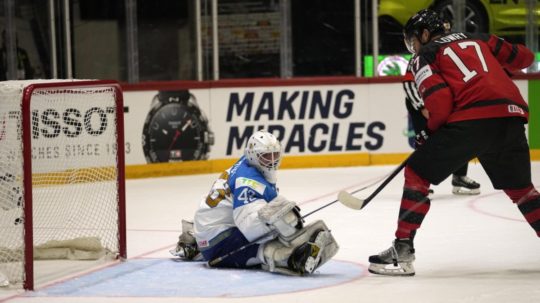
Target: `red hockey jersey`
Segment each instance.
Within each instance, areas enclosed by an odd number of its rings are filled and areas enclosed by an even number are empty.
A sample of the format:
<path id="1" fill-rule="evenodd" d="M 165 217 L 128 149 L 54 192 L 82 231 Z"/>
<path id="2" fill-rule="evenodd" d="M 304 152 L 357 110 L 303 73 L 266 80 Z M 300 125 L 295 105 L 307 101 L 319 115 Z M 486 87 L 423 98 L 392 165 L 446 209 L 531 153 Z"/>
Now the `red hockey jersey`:
<path id="1" fill-rule="evenodd" d="M 532 64 L 534 57 L 533 53 L 522 45 L 511 44 L 496 36 L 485 34 L 449 33 L 430 42 L 422 47 L 418 55 L 413 59 L 412 68 L 416 83 L 430 115 L 428 122 L 429 130 L 434 131 L 444 124 L 459 121 L 503 117 L 518 116 L 528 120 L 528 107 L 517 87 L 510 78 L 507 71 L 511 72 L 525 68 Z"/>

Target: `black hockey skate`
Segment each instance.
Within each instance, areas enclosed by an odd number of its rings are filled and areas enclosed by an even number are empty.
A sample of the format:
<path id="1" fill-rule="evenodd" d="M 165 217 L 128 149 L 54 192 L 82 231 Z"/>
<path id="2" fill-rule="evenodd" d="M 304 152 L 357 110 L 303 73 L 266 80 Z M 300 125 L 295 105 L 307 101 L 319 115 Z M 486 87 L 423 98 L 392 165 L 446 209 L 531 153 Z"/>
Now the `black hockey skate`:
<path id="1" fill-rule="evenodd" d="M 453 175 L 452 182 L 453 188 L 452 193 L 458 195 L 476 195 L 480 194 L 480 184 L 478 183 L 466 176 L 461 176 Z"/>
<path id="2" fill-rule="evenodd" d="M 413 243 L 412 239 L 396 239 L 391 247 L 377 255 L 370 256 L 369 259 L 370 264 L 369 269 L 369 273 L 392 276 L 411 276 L 415 275 L 413 263 L 415 259 Z"/>

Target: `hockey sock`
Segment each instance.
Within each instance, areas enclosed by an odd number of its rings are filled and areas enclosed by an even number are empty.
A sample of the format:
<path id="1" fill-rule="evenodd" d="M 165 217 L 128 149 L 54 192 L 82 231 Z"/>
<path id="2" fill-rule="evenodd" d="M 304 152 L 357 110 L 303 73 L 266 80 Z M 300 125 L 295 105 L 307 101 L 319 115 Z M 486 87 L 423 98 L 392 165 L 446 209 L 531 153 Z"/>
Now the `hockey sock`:
<path id="1" fill-rule="evenodd" d="M 505 193 L 511 198 L 513 202 L 517 204 L 518 208 L 523 215 L 527 221 L 535 231 L 538 237 L 540 237 L 540 193 L 531 185 L 527 187 L 522 189 L 513 190 L 504 190 Z"/>
<path id="2" fill-rule="evenodd" d="M 416 174 L 409 166 L 405 166 L 405 183 L 399 214 L 398 223 L 398 227 L 395 234 L 396 238 L 400 239 L 407 238 L 413 238 L 416 230 L 419 228 L 430 207 L 430 201 L 428 197 L 428 192 L 430 183 Z"/>
<path id="3" fill-rule="evenodd" d="M 466 176 L 468 171 L 468 163 L 467 163 L 461 167 L 453 173 L 453 175 L 462 176 Z"/>

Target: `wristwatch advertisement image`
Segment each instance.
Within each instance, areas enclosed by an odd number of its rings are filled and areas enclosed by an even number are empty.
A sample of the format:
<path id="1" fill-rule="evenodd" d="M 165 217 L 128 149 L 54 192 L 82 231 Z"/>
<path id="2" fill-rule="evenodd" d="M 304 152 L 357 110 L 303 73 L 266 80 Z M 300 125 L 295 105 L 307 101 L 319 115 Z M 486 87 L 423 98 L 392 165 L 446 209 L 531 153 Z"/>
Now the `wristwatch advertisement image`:
<path id="1" fill-rule="evenodd" d="M 209 158 L 210 146 L 214 144 L 214 135 L 209 126 L 208 120 L 199 107 L 195 98 L 188 90 L 181 90 L 179 91 L 160 91 L 153 97 L 150 110 L 147 115 L 143 126 L 142 143 L 144 153 L 147 163 L 173 162 L 197 160 L 204 160 Z"/>

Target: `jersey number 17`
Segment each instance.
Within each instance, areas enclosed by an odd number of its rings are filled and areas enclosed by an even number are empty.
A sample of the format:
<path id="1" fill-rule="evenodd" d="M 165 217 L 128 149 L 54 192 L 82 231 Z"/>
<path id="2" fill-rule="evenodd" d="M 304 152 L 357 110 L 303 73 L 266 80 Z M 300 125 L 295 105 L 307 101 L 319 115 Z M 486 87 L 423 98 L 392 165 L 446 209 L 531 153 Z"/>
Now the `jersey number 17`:
<path id="1" fill-rule="evenodd" d="M 463 81 L 467 82 L 478 74 L 477 70 L 472 70 L 468 68 L 455 51 L 452 48 L 448 47 L 444 50 L 443 54 L 449 57 L 456 65 L 463 75 Z M 464 50 L 469 47 L 473 47 L 481 63 L 484 72 L 488 72 L 488 68 L 484 57 L 479 44 L 474 41 L 466 41 L 458 43 L 459 47 Z"/>

